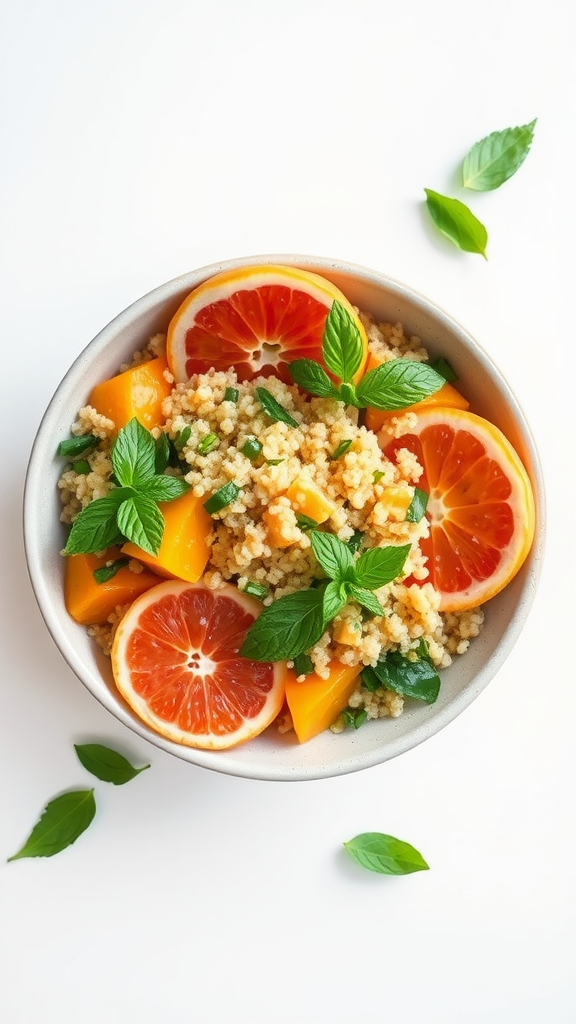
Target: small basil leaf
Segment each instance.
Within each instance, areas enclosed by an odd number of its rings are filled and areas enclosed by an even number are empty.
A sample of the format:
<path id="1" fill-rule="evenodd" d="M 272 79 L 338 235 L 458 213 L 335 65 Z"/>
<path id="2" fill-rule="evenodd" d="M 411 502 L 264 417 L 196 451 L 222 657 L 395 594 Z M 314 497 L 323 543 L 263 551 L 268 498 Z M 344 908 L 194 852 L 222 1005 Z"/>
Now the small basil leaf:
<path id="1" fill-rule="evenodd" d="M 346 584 L 349 596 L 358 604 L 375 616 L 383 616 L 385 612 L 379 600 L 370 590 L 363 588 L 351 583 Z"/>
<path id="2" fill-rule="evenodd" d="M 156 555 L 160 548 L 164 530 L 164 518 L 156 502 L 150 499 L 143 494 L 136 492 L 133 496 L 129 497 L 120 505 L 117 515 L 118 528 L 127 539 L 152 555 Z"/>
<path id="3" fill-rule="evenodd" d="M 303 358 L 292 361 L 288 367 L 291 375 L 296 384 L 314 396 L 338 399 L 339 393 L 332 383 L 329 376 L 320 364 L 313 360 Z"/>
<path id="4" fill-rule="evenodd" d="M 323 594 L 322 589 L 309 589 L 281 597 L 265 608 L 248 630 L 240 652 L 242 656 L 252 660 L 268 662 L 291 660 L 313 647 L 324 631 L 324 621 L 322 612 Z"/>
<path id="5" fill-rule="evenodd" d="M 354 570 L 354 561 L 349 546 L 334 535 L 313 530 L 310 534 L 311 543 L 314 554 L 321 567 L 329 578 L 340 580 Z"/>
<path id="6" fill-rule="evenodd" d="M 101 744 L 84 744 L 75 746 L 75 751 L 81 763 L 89 772 L 102 781 L 109 782 L 115 785 L 122 785 L 130 781 L 143 771 L 150 767 L 149 763 L 137 769 L 122 755 L 113 749 Z"/>
<path id="7" fill-rule="evenodd" d="M 322 351 L 324 361 L 329 370 L 343 382 L 351 382 L 361 365 L 363 353 L 363 345 L 361 336 L 356 323 L 346 308 L 335 299 L 327 317 L 323 338 Z"/>
<path id="8" fill-rule="evenodd" d="M 532 143 L 536 119 L 526 125 L 508 128 L 490 134 L 474 144 L 464 159 L 462 167 L 462 180 L 464 187 L 478 191 L 489 191 L 497 188 L 515 174 L 528 155 Z"/>
<path id="9" fill-rule="evenodd" d="M 426 492 L 419 488 L 415 487 L 413 496 L 410 504 L 406 512 L 406 522 L 419 523 L 426 512 L 429 496 Z"/>
<path id="10" fill-rule="evenodd" d="M 332 621 L 333 619 L 344 606 L 347 600 L 346 593 L 340 583 L 333 579 L 325 588 L 323 592 L 323 600 L 322 609 L 325 625 Z"/>
<path id="11" fill-rule="evenodd" d="M 120 483 L 125 486 L 139 486 L 153 476 L 155 472 L 156 449 L 155 440 L 149 431 L 134 417 L 118 433 L 111 450 L 111 460 L 114 473 Z"/>
<path id="12" fill-rule="evenodd" d="M 50 857 L 60 852 L 75 842 L 82 833 L 87 829 L 94 817 L 96 808 L 92 789 L 68 791 L 50 801 L 46 806 L 39 820 L 32 830 L 27 840 L 20 850 L 7 860 L 11 861 L 28 857 Z"/>
<path id="13" fill-rule="evenodd" d="M 107 496 L 93 500 L 80 512 L 72 524 L 71 530 L 64 551 L 65 555 L 84 554 L 102 551 L 114 544 L 122 532 L 117 523 L 118 510 L 122 502 L 135 492 L 130 488 L 120 488 L 112 490 Z"/>
<path id="14" fill-rule="evenodd" d="M 444 385 L 445 379 L 428 364 L 417 360 L 398 358 L 382 364 L 370 371 L 361 381 L 357 389 L 357 397 L 362 406 L 369 406 L 377 409 L 390 411 L 403 409 L 430 396 Z"/>
<path id="15" fill-rule="evenodd" d="M 395 580 L 401 572 L 410 550 L 411 544 L 398 546 L 390 545 L 383 547 L 373 547 L 363 552 L 358 559 L 355 566 L 356 581 L 359 586 L 364 587 L 370 590 L 375 590 Z"/>
<path id="16" fill-rule="evenodd" d="M 190 486 L 183 478 L 163 475 L 159 475 L 151 478 L 141 485 L 138 489 L 139 494 L 144 495 L 150 499 L 157 502 L 164 502 L 171 501 L 180 497 L 188 491 Z"/>
<path id="17" fill-rule="evenodd" d="M 425 645 L 419 647 L 417 660 L 413 660 L 397 651 L 388 652 L 382 660 L 370 670 L 378 679 L 380 686 L 404 696 L 423 701 L 432 705 L 437 699 L 440 688 L 440 678 L 433 663 L 427 654 L 427 649 Z M 362 671 L 362 680 L 366 688 L 371 689 L 372 676 L 368 673 L 368 685 L 364 676 L 365 670 Z"/>
<path id="18" fill-rule="evenodd" d="M 486 259 L 486 248 L 488 237 L 486 229 L 466 205 L 456 199 L 445 196 L 429 189 L 424 189 L 426 196 L 426 204 L 431 217 L 438 229 L 460 249 L 467 252 L 480 254 Z"/>
<path id="19" fill-rule="evenodd" d="M 411 845 L 390 835 L 374 832 L 359 834 L 349 841 L 344 843 L 344 847 L 353 860 L 360 866 L 368 870 L 378 873 L 392 875 L 403 875 L 423 870 L 428 870 L 429 866 L 419 852 Z"/>
<path id="20" fill-rule="evenodd" d="M 298 422 L 282 407 L 268 390 L 262 387 L 255 388 L 256 397 L 266 412 L 275 422 L 283 422 L 291 426 L 295 427 L 299 426 Z"/>

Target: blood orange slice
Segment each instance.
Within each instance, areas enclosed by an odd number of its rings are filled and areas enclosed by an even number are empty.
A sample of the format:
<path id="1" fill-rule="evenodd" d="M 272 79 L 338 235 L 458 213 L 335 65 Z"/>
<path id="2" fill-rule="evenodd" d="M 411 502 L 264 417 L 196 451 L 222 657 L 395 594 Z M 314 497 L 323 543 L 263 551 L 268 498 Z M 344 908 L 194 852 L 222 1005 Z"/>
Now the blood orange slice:
<path id="1" fill-rule="evenodd" d="M 309 358 L 322 362 L 322 339 L 327 315 L 335 299 L 343 305 L 354 319 L 364 344 L 364 357 L 354 380 L 359 380 L 363 372 L 367 353 L 367 340 L 364 328 L 348 300 L 332 283 L 317 274 L 291 267 L 276 265 L 242 267 L 215 275 L 190 293 L 174 315 L 169 325 L 167 337 L 168 363 L 176 381 L 185 381 L 194 373 L 205 372 L 212 367 L 222 371 L 234 368 L 241 382 L 259 375 L 274 375 L 292 384 L 287 364 L 294 359 Z"/>
<path id="2" fill-rule="evenodd" d="M 119 624 L 112 647 L 112 667 L 117 687 L 129 705 L 144 722 L 161 735 L 180 744 L 209 749 L 224 749 L 256 736 L 272 722 L 283 706 L 286 665 L 251 661 L 238 655 L 247 630 L 262 609 L 260 603 L 228 584 L 213 592 L 200 583 L 191 584 L 174 580 L 155 586 L 135 601 Z"/>
<path id="3" fill-rule="evenodd" d="M 419 410 L 416 427 L 410 433 L 386 442 L 386 430 L 381 433 L 381 443 L 386 455 L 394 461 L 399 450 L 405 447 L 416 455 L 425 472 L 417 484 L 430 495 L 426 515 L 430 523 L 430 535 L 420 543 L 427 558 L 431 582 L 441 594 L 441 611 L 458 611 L 477 606 L 500 592 L 519 570 L 531 548 L 535 524 L 534 500 L 528 475 L 519 457 L 503 433 L 493 424 L 477 415 L 461 409 L 429 407 Z"/>

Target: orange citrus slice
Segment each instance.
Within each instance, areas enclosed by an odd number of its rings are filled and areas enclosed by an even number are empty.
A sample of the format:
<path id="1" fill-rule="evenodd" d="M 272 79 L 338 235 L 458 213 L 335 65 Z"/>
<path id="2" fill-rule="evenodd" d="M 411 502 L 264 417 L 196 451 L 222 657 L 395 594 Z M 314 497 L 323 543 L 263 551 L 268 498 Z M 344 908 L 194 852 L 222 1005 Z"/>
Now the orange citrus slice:
<path id="1" fill-rule="evenodd" d="M 386 441 L 386 430 L 381 433 L 381 443 L 386 455 L 393 460 L 400 449 L 408 449 L 416 455 L 424 471 L 417 485 L 429 495 L 426 514 L 430 524 L 430 537 L 421 541 L 433 585 L 441 594 L 441 611 L 459 611 L 478 606 L 500 592 L 520 569 L 531 547 L 535 525 L 534 499 L 527 472 L 509 441 L 495 425 L 475 414 L 460 409 L 430 407 L 419 410 L 416 426 L 411 432 L 393 440 Z"/>
<path id="2" fill-rule="evenodd" d="M 285 690 L 286 665 L 251 661 L 238 655 L 247 630 L 261 611 L 260 603 L 228 584 L 213 592 L 202 584 L 171 580 L 152 588 L 134 602 L 118 626 L 112 648 L 112 667 L 117 688 L 135 713 L 155 731 L 176 743 L 207 749 L 225 749 L 256 736 L 270 724 L 282 708 Z"/>
<path id="3" fill-rule="evenodd" d="M 362 338 L 364 349 L 362 361 L 354 380 L 359 380 L 363 372 L 367 354 L 367 338 L 360 320 L 346 297 L 329 281 L 314 273 L 287 266 L 265 265 L 244 267 L 217 274 L 192 291 L 173 316 L 167 332 L 167 356 L 170 369 L 177 381 L 187 381 L 192 374 L 205 372 L 213 367 L 219 370 L 234 368 L 241 382 L 259 375 L 274 375 L 292 384 L 287 364 L 294 359 L 309 358 L 322 362 L 322 339 L 327 315 L 335 299 L 344 306 L 353 318 Z"/>

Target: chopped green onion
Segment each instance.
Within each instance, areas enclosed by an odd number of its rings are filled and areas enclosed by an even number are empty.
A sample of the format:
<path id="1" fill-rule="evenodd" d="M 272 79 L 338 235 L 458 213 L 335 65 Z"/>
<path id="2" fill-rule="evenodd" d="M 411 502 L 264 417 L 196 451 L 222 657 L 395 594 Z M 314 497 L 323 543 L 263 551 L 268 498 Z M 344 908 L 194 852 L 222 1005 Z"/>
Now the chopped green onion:
<path id="1" fill-rule="evenodd" d="M 384 471 L 375 471 L 373 474 L 373 483 L 375 484 L 379 482 L 384 476 L 385 475 Z"/>
<path id="2" fill-rule="evenodd" d="M 296 518 L 297 524 L 301 530 L 316 529 L 320 524 L 315 520 L 301 513 L 296 513 Z"/>
<path id="3" fill-rule="evenodd" d="M 270 459 L 266 460 L 266 464 L 271 466 L 275 466 L 280 464 L 284 461 L 285 461 L 284 457 L 279 459 Z"/>
<path id="4" fill-rule="evenodd" d="M 283 422 L 291 426 L 295 427 L 299 426 L 298 422 L 276 400 L 268 390 L 262 387 L 257 387 L 255 390 L 256 396 L 263 408 L 271 418 L 276 422 Z"/>
<path id="5" fill-rule="evenodd" d="M 252 461 L 255 461 L 262 452 L 262 445 L 256 437 L 249 437 L 246 441 L 241 450 L 242 454 Z"/>
<path id="6" fill-rule="evenodd" d="M 227 387 L 224 394 L 224 401 L 229 401 L 234 403 L 238 403 L 239 393 L 238 389 L 231 387 Z"/>
<path id="7" fill-rule="evenodd" d="M 209 433 L 199 442 L 197 450 L 200 455 L 206 455 L 215 449 L 219 444 L 219 437 L 214 433 Z"/>
<path id="8" fill-rule="evenodd" d="M 63 457 L 73 458 L 87 451 L 98 443 L 98 439 L 93 434 L 89 434 L 76 437 L 72 437 L 62 441 L 58 444 L 57 451 L 57 455 Z"/>
<path id="9" fill-rule="evenodd" d="M 91 472 L 91 468 L 90 463 L 86 460 L 81 460 L 73 463 L 72 468 L 75 473 L 79 475 L 86 475 Z"/>
<path id="10" fill-rule="evenodd" d="M 100 585 L 112 579 L 120 569 L 128 565 L 129 559 L 125 557 L 116 560 L 93 571 L 93 575 L 96 583 Z"/>
<path id="11" fill-rule="evenodd" d="M 309 655 L 305 653 L 302 653 L 294 658 L 294 671 L 297 677 L 310 674 L 315 670 L 311 659 Z"/>
<path id="12" fill-rule="evenodd" d="M 213 494 L 203 505 L 204 509 L 211 515 L 215 514 L 234 502 L 238 496 L 242 488 L 238 486 L 235 482 L 229 481 Z"/>
<path id="13" fill-rule="evenodd" d="M 243 592 L 256 598 L 262 600 L 268 595 L 268 588 L 265 586 L 256 582 L 248 581 L 243 588 Z"/>
<path id="14" fill-rule="evenodd" d="M 190 437 L 191 433 L 191 427 L 192 426 L 188 425 L 178 432 L 173 442 L 175 448 L 177 452 L 180 452 L 186 444 Z"/>
<path id="15" fill-rule="evenodd" d="M 341 442 L 330 456 L 330 460 L 336 460 L 348 451 L 352 444 L 353 443 L 351 439 L 346 439 Z"/>
<path id="16" fill-rule="evenodd" d="M 366 721 L 368 716 L 365 709 L 354 709 L 347 706 L 341 714 L 344 722 L 346 726 L 350 726 L 357 729 Z"/>
<path id="17" fill-rule="evenodd" d="M 347 546 L 354 555 L 362 546 L 364 538 L 364 533 L 359 530 L 355 530 L 353 534 L 346 542 Z"/>

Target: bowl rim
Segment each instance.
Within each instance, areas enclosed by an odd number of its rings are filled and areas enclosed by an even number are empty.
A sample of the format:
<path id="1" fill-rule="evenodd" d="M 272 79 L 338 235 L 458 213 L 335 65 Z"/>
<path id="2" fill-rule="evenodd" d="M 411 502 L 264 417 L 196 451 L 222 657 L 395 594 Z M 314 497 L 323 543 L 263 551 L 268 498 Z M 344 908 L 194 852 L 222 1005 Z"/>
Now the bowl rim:
<path id="1" fill-rule="evenodd" d="M 34 595 L 47 629 L 62 656 L 78 679 L 110 714 L 148 742 L 188 763 L 224 774 L 264 781 L 303 781 L 334 777 L 373 767 L 412 749 L 444 728 L 462 713 L 486 687 L 509 655 L 523 628 L 535 596 L 543 562 L 546 526 L 546 501 L 541 463 L 534 437 L 518 400 L 505 377 L 480 343 L 452 316 L 421 292 L 386 274 L 361 265 L 334 258 L 295 254 L 261 254 L 255 256 L 237 257 L 203 266 L 158 285 L 134 301 L 105 325 L 79 353 L 55 390 L 41 419 L 32 444 L 25 476 L 23 498 L 23 534 L 27 570 Z M 500 389 L 504 392 L 530 458 L 537 519 L 535 536 L 530 556 L 530 571 L 526 573 L 517 605 L 493 657 L 476 673 L 473 683 L 466 686 L 433 718 L 420 723 L 408 733 L 388 740 L 384 751 L 377 747 L 362 754 L 350 755 L 332 763 L 327 770 L 318 765 L 295 768 L 260 766 L 236 756 L 225 756 L 242 750 L 242 746 L 223 752 L 208 751 L 176 744 L 155 733 L 116 703 L 111 693 L 109 701 L 93 690 L 86 676 L 86 669 L 74 648 L 63 640 L 56 610 L 43 572 L 36 518 L 37 510 L 41 505 L 41 472 L 45 457 L 42 448 L 45 436 L 55 437 L 53 427 L 60 423 L 59 410 L 68 391 L 73 385 L 88 354 L 94 359 L 124 327 L 182 291 L 190 291 L 204 280 L 222 271 L 260 264 L 296 266 L 319 273 L 349 275 L 377 288 L 384 287 L 426 314 L 430 314 L 474 352 L 490 375 L 497 375 Z"/>

